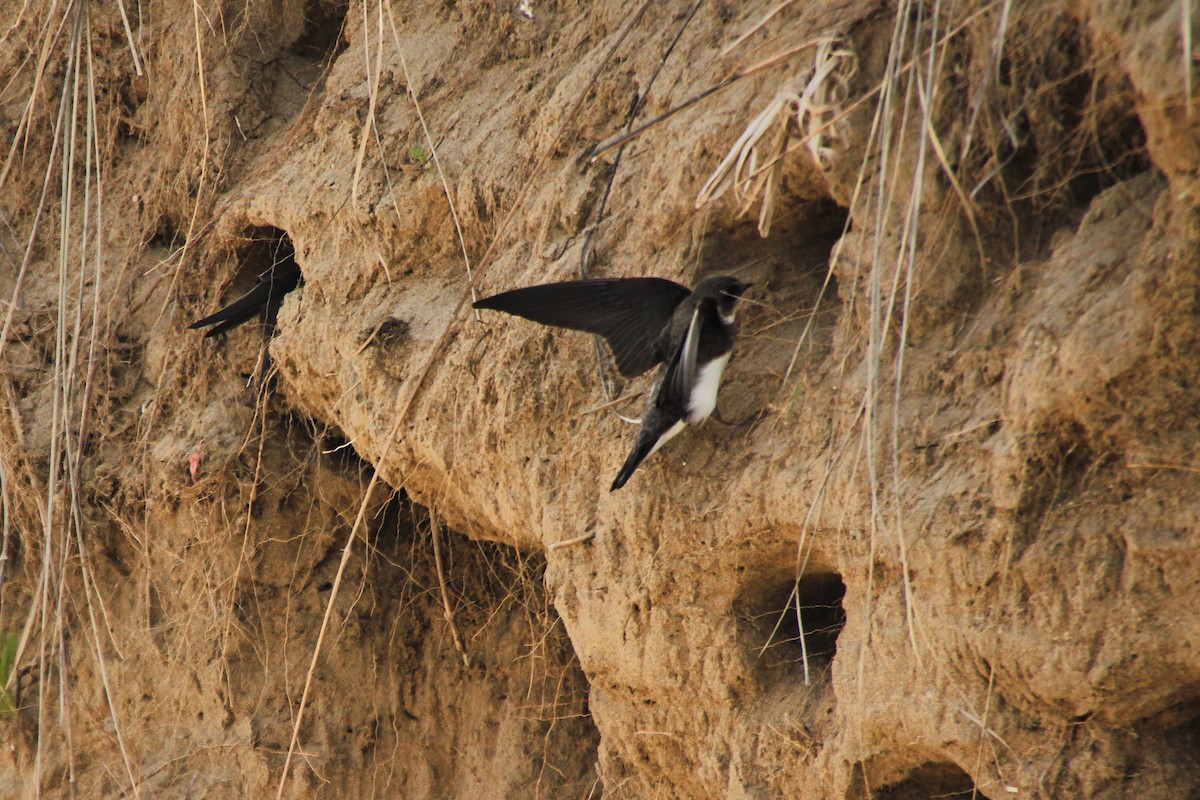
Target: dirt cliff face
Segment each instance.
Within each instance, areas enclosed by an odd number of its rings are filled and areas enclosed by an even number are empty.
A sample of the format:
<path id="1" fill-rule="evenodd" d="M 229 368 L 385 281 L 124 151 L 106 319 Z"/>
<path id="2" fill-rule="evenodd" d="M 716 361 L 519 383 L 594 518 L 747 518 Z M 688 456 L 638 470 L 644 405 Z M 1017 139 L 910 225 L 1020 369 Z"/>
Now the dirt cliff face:
<path id="1" fill-rule="evenodd" d="M 3 549 L 0 553 L 0 712 L 10 745 L 0 757 L 4 796 L 287 797 L 1184 797 L 1200 792 L 1200 495 L 1199 14 L 1180 1 L 977 4 L 350 3 L 288 0 L 239 4 L 6 4 L 0 119 L 10 144 L 0 180 Z M 589 337 L 469 308 L 474 296 L 576 276 L 660 275 L 689 285 L 719 272 L 753 281 L 719 404 L 722 419 L 682 433 L 613 494 L 607 488 L 632 443 L 642 398 L 600 408 L 651 380 L 623 381 Z M 186 326 L 242 292 L 289 246 L 304 276 L 270 328 L 254 323 L 209 340 Z M 593 148 L 700 97 L 619 147 Z"/>

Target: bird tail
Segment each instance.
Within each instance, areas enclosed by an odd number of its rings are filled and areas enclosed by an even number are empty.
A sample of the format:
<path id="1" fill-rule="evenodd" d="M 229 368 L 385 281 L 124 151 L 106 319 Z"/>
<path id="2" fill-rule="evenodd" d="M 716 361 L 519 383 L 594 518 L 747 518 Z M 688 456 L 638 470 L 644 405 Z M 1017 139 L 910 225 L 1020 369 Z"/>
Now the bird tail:
<path id="1" fill-rule="evenodd" d="M 645 458 L 653 452 L 656 441 L 651 437 L 639 436 L 634 447 L 612 484 L 609 492 L 622 488 Z"/>
<path id="2" fill-rule="evenodd" d="M 267 323 L 272 323 L 284 297 L 302 282 L 303 277 L 298 264 L 290 257 L 276 263 L 259 275 L 259 281 L 252 289 L 220 310 L 193 323 L 189 327 L 193 329 L 220 323 L 205 333 L 206 338 L 220 334 L 254 317 L 260 310 L 265 311 Z"/>
<path id="3" fill-rule="evenodd" d="M 252 318 L 268 301 L 271 289 L 267 283 L 260 283 L 245 294 L 216 312 L 193 323 L 188 327 L 194 329 L 217 323 L 221 323 L 205 333 L 206 338 L 220 334 Z"/>

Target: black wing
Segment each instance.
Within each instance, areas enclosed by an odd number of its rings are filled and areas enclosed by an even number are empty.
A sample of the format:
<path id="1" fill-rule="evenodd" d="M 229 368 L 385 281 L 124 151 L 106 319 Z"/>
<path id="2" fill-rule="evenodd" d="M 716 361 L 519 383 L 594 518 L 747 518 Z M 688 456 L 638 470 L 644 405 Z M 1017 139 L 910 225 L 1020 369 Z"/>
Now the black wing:
<path id="1" fill-rule="evenodd" d="M 663 386 L 656 400 L 658 407 L 671 412 L 678 412 L 681 417 L 687 416 L 691 392 L 695 382 L 700 336 L 700 324 L 701 306 L 697 303 L 679 350 L 673 356 L 663 380 Z"/>
<path id="2" fill-rule="evenodd" d="M 521 288 L 490 297 L 475 303 L 474 308 L 499 310 L 540 323 L 598 334 L 607 341 L 622 375 L 630 377 L 642 374 L 663 359 L 663 355 L 655 352 L 655 344 L 679 303 L 692 293 L 686 287 L 668 280 L 656 278 L 626 278 L 572 281 Z"/>
<path id="3" fill-rule="evenodd" d="M 260 274 L 258 284 L 246 293 L 216 312 L 193 323 L 189 327 L 193 329 L 220 323 L 204 334 L 206 338 L 220 334 L 252 318 L 258 312 L 265 309 L 269 317 L 278 310 L 284 296 L 298 286 L 301 278 L 300 268 L 293 259 L 288 258 Z"/>

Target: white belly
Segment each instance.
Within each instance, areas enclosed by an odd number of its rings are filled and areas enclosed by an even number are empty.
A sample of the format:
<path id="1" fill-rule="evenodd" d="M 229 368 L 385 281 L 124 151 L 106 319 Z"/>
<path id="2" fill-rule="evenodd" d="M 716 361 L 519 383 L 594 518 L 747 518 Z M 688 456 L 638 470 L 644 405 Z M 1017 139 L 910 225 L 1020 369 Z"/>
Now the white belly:
<path id="1" fill-rule="evenodd" d="M 699 424 L 708 418 L 716 408 L 718 390 L 723 371 L 729 359 L 728 353 L 710 362 L 700 369 L 697 374 L 697 379 L 689 398 L 687 412 L 687 421 L 691 424 Z"/>
<path id="2" fill-rule="evenodd" d="M 682 431 L 686 424 L 683 420 L 678 421 L 660 437 L 644 458 L 648 458 L 655 453 L 672 438 Z"/>

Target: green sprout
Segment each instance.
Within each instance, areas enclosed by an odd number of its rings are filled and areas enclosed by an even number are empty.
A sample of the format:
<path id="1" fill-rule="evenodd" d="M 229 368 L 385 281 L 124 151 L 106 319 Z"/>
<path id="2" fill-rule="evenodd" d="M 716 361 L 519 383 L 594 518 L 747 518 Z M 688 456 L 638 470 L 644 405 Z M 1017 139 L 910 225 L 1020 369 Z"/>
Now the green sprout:
<path id="1" fill-rule="evenodd" d="M 19 638 L 17 631 L 0 631 L 0 716 L 9 717 L 15 714 L 16 708 L 13 696 L 8 687 L 14 665 Z"/>

